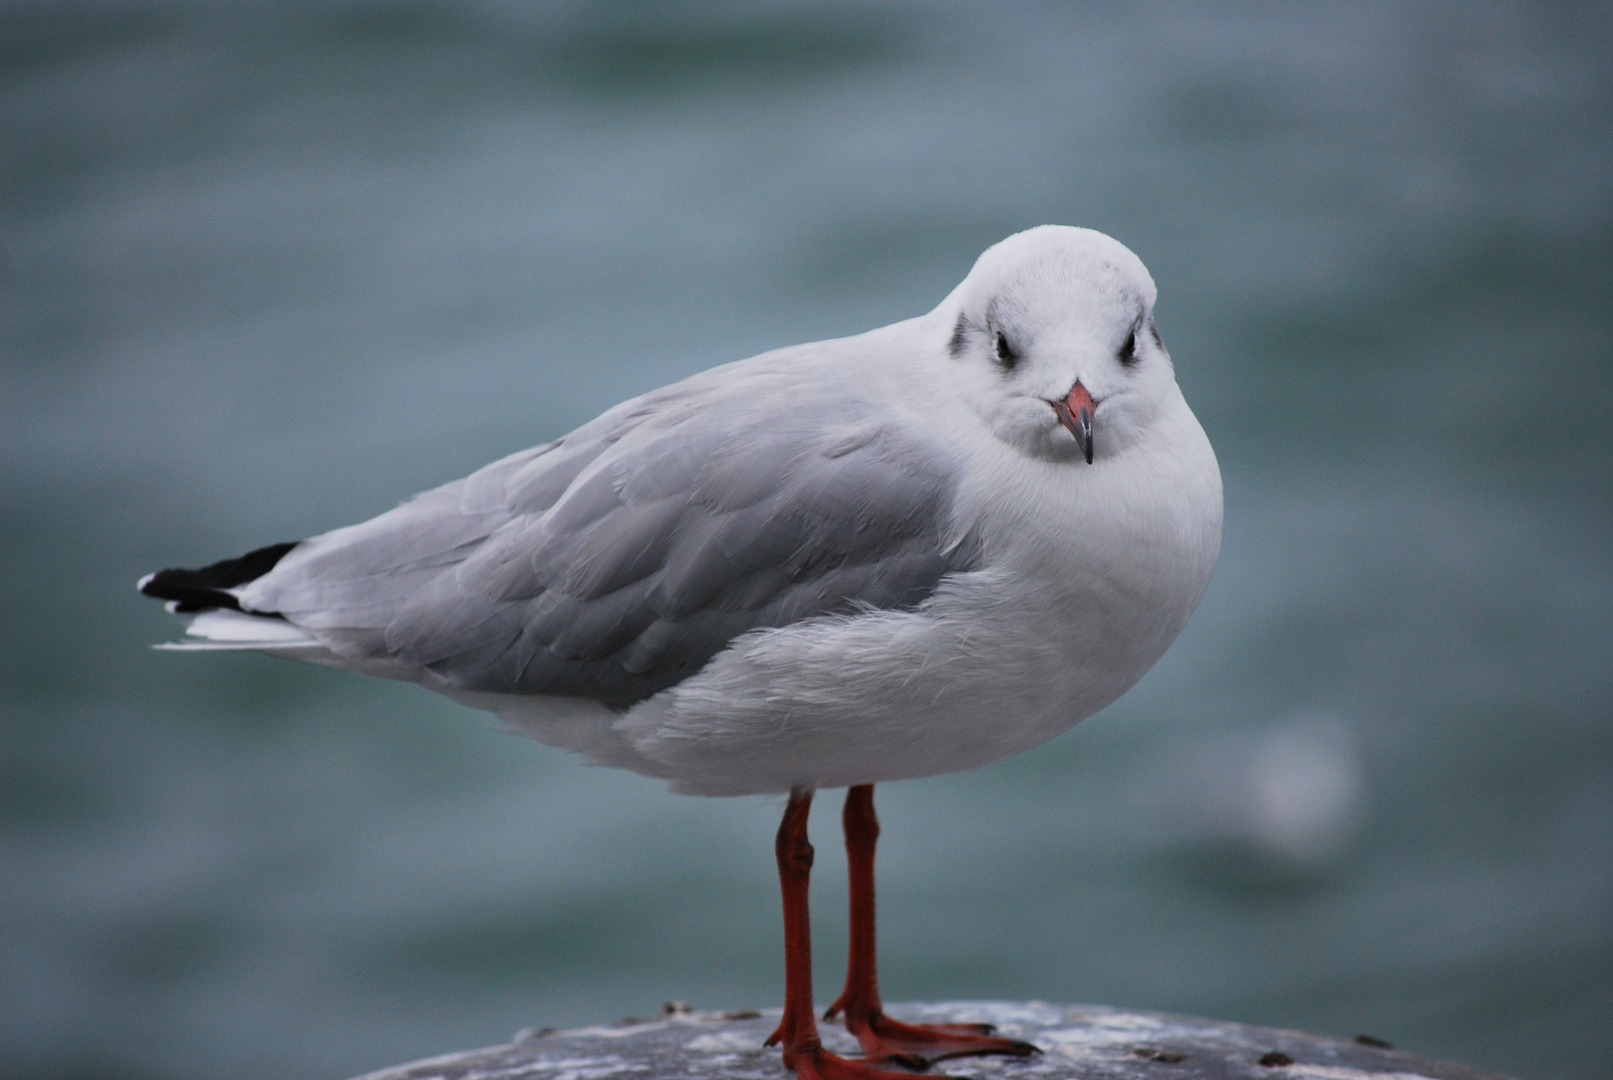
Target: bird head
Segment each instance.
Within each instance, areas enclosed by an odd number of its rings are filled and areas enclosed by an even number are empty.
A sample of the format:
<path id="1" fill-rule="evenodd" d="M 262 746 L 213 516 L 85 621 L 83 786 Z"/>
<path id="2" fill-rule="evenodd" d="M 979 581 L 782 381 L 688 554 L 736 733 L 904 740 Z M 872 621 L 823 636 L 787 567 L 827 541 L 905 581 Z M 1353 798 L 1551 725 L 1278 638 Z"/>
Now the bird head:
<path id="1" fill-rule="evenodd" d="M 1041 226 L 1008 237 L 982 254 L 967 277 L 937 310 L 949 335 L 945 344 L 958 390 L 996 438 L 1038 458 L 1096 464 L 1125 451 L 1177 391 L 1172 363 L 1154 322 L 1155 284 L 1139 258 L 1118 241 L 1093 230 L 1061 226 Z"/>

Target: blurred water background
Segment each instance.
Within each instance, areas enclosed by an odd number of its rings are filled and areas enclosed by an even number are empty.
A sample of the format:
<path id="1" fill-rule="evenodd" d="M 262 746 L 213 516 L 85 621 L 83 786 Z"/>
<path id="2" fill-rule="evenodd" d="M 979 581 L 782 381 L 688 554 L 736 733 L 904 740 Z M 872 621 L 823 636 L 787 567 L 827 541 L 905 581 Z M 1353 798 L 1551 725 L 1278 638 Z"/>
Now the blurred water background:
<path id="1" fill-rule="evenodd" d="M 1226 473 L 1227 531 L 1219 577 L 1173 652 L 1123 701 L 1048 745 L 987 770 L 881 788 L 883 976 L 890 1000 L 989 997 L 1105 1002 L 1379 1038 L 1529 1079 L 1606 1077 L 1613 1016 L 1613 431 L 1609 402 L 1613 288 L 1613 28 L 1607 4 L 1455 3 L 1008 5 L 925 3 L 6 3 L 0 4 L 0 678 L 0 1075 L 41 1080 L 329 1078 L 508 1037 L 517 1027 L 609 1021 L 677 997 L 709 1008 L 775 1005 L 783 993 L 770 801 L 675 798 L 651 780 L 585 767 L 421 690 L 255 657 L 154 654 L 177 624 L 132 590 L 135 577 L 354 522 L 507 452 L 559 435 L 622 398 L 766 348 L 859 331 L 928 310 L 992 241 L 1041 221 L 1093 225 L 1133 246 L 1159 280 L 1161 330 Z M 844 961 L 844 879 L 834 797 L 814 817 L 819 995 L 833 993 Z"/>

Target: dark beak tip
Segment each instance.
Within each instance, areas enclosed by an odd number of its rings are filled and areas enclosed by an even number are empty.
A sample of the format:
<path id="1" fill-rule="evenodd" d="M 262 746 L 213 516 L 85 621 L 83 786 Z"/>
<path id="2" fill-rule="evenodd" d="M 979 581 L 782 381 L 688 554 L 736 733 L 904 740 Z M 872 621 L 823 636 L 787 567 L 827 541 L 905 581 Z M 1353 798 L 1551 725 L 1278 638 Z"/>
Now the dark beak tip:
<path id="1" fill-rule="evenodd" d="M 1061 423 L 1077 441 L 1086 463 L 1092 464 L 1094 457 L 1093 414 L 1090 408 L 1083 403 L 1077 411 L 1072 411 L 1067 401 L 1055 401 L 1050 403 Z"/>

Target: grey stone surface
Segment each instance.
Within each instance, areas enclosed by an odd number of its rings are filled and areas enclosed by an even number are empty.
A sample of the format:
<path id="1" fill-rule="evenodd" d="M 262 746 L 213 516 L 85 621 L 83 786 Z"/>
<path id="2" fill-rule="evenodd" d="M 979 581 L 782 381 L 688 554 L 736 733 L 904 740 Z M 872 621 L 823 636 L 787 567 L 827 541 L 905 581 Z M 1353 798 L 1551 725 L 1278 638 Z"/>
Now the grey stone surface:
<path id="1" fill-rule="evenodd" d="M 1064 1006 L 1041 1003 L 959 1002 L 888 1007 L 893 1018 L 919 1022 L 990 1022 L 1005 1035 L 1034 1042 L 1044 1053 L 1028 1059 L 977 1057 L 944 1061 L 923 1076 L 953 1075 L 988 1080 L 1438 1080 L 1505 1080 L 1492 1074 L 1367 1043 L 1200 1018 L 1126 1011 L 1098 1006 Z M 523 1031 L 509 1044 L 442 1056 L 373 1072 L 357 1080 L 653 1080 L 696 1077 L 717 1080 L 776 1080 L 785 1075 L 777 1049 L 761 1045 L 778 1022 L 779 1010 L 708 1013 L 669 1006 L 661 1018 L 563 1031 Z M 830 1050 L 850 1056 L 857 1054 L 855 1042 L 836 1024 L 821 1023 L 824 1043 Z"/>

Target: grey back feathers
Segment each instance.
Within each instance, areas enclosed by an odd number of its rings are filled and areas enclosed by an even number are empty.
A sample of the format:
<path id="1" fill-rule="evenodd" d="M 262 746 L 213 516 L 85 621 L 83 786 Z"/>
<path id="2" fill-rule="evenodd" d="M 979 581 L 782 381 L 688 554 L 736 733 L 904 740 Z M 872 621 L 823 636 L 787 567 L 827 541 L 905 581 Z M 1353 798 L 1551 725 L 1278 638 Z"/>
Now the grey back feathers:
<path id="1" fill-rule="evenodd" d="M 815 385 L 790 351 L 707 373 L 619 406 L 557 442 L 515 454 L 368 522 L 307 540 L 239 594 L 247 610 L 279 612 L 344 657 L 387 661 L 436 673 L 460 689 L 583 697 L 621 706 L 637 702 L 692 675 L 734 638 L 750 630 L 872 608 L 913 608 L 930 595 L 945 574 L 973 569 L 980 555 L 974 538 L 950 536 L 954 479 L 951 459 L 876 415 L 843 387 Z"/>

